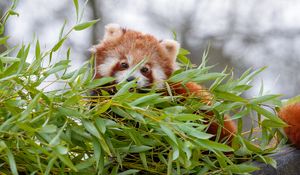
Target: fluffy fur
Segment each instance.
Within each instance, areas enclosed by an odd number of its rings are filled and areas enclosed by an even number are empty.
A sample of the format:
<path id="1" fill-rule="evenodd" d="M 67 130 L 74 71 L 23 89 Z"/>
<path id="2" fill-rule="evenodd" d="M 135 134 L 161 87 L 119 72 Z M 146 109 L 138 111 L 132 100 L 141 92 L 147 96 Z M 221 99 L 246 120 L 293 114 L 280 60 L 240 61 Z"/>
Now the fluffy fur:
<path id="1" fill-rule="evenodd" d="M 117 24 L 110 24 L 105 27 L 105 33 L 102 41 L 91 49 L 95 54 L 96 58 L 95 61 L 95 78 L 99 78 L 109 76 L 115 77 L 117 82 L 123 81 L 126 77 L 127 82 L 137 78 L 138 87 L 145 87 L 154 85 L 159 88 L 163 87 L 163 81 L 167 79 L 177 68 L 176 59 L 180 46 L 178 42 L 174 40 L 157 40 L 154 36 L 136 31 L 122 28 Z M 184 85 L 178 84 L 172 85 L 173 91 L 178 94 L 188 95 L 192 94 L 202 98 L 204 103 L 211 104 L 211 94 L 201 86 L 192 82 L 190 82 Z M 236 132 L 236 128 L 234 122 L 227 117 L 225 117 L 224 128 L 222 129 L 221 138 L 230 137 Z M 217 123 L 213 122 L 208 130 L 212 134 L 216 134 L 218 127 L 219 127 Z M 137 69 L 132 69 L 142 61 L 146 61 Z M 131 72 L 131 79 L 127 77 L 129 72 Z M 214 114 L 208 114 L 211 116 Z"/>
<path id="2" fill-rule="evenodd" d="M 284 128 L 284 130 L 289 140 L 298 148 L 300 148 L 300 103 L 296 103 L 294 104 L 288 105 L 284 107 L 280 110 L 279 115 L 282 119 L 284 121 L 289 125 L 288 127 Z"/>
<path id="3" fill-rule="evenodd" d="M 209 105 L 211 105 L 213 96 L 208 92 L 208 90 L 194 82 L 189 82 L 184 85 L 180 84 L 175 84 L 171 86 L 171 87 L 176 94 L 179 94 L 188 96 L 192 95 L 193 96 L 201 97 L 202 103 Z M 229 139 L 230 142 L 237 130 L 236 127 L 235 123 L 231 120 L 229 116 L 224 116 L 224 121 L 220 136 L 221 139 L 225 138 Z M 216 135 L 218 128 L 221 126 L 216 122 L 212 122 L 209 127 L 207 131 L 212 134 Z M 213 116 L 212 112 L 205 113 L 209 116 Z"/>

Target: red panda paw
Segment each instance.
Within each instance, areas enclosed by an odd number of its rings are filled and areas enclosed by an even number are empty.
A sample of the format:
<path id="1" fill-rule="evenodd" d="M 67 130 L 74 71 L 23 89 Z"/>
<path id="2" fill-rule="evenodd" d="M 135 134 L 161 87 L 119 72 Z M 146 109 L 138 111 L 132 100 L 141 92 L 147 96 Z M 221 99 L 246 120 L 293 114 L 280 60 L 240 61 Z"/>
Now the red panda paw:
<path id="1" fill-rule="evenodd" d="M 229 116 L 225 116 L 224 119 L 224 123 L 223 127 L 221 131 L 220 138 L 220 140 L 227 139 L 228 139 L 228 144 L 230 144 L 233 138 L 237 131 L 235 123 L 231 120 Z M 221 125 L 216 122 L 212 122 L 209 127 L 207 132 L 214 135 L 217 135 L 218 129 L 220 126 Z"/>
<path id="2" fill-rule="evenodd" d="M 300 103 L 296 103 L 296 104 L 289 105 L 285 107 L 282 108 L 279 113 L 280 118 L 284 121 L 289 125 L 288 127 L 284 128 L 284 130 L 289 140 L 298 148 L 300 148 Z"/>

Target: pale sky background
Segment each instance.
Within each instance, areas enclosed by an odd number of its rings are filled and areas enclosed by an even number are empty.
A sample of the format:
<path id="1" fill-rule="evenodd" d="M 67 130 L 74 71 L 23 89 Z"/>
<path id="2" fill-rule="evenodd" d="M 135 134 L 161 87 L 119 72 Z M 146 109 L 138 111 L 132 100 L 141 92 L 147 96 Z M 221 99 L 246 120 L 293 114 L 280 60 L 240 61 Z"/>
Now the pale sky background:
<path id="1" fill-rule="evenodd" d="M 228 57 L 239 70 L 251 67 L 258 68 L 265 66 L 269 67 L 264 73 L 259 76 L 251 92 L 254 96 L 260 87 L 260 82 L 263 81 L 266 92 L 286 94 L 285 98 L 300 94 L 300 80 L 299 76 L 300 56 L 300 0 L 254 0 L 250 1 L 228 0 L 188 0 L 156 0 L 150 1 L 128 0 L 98 1 L 102 14 L 102 19 L 99 25 L 99 31 L 98 40 L 100 40 L 103 30 L 103 25 L 113 22 L 131 28 L 155 35 L 159 38 L 172 38 L 172 30 L 178 32 L 179 41 L 183 40 L 181 32 L 189 19 L 189 25 L 183 33 L 186 39 L 186 45 L 193 47 L 193 50 L 199 51 L 199 58 L 193 57 L 194 62 L 199 63 L 203 50 L 207 45 L 209 39 L 213 37 L 213 46 L 221 48 L 222 55 Z M 12 44 L 33 42 L 33 35 L 38 37 L 43 47 L 49 49 L 56 41 L 61 27 L 67 18 L 69 26 L 75 22 L 75 10 L 71 0 L 21 0 L 16 11 L 21 15 L 10 20 L 8 25 L 7 32 L 11 37 L 9 41 Z M 88 48 L 92 46 L 90 30 L 86 30 L 82 32 L 73 32 L 67 44 L 72 47 L 73 70 L 77 68 L 81 63 L 87 59 Z M 87 6 L 84 19 L 91 20 L 91 7 Z M 79 0 L 82 7 L 84 1 Z M 220 65 L 225 67 L 226 61 Z M 59 53 L 58 58 L 63 54 Z"/>

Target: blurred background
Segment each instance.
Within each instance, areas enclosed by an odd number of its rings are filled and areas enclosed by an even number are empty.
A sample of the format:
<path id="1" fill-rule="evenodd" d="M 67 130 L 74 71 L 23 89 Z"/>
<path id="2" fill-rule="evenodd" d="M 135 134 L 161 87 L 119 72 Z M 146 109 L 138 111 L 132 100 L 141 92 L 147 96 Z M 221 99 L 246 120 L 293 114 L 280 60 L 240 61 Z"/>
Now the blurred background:
<path id="1" fill-rule="evenodd" d="M 288 98 L 300 94 L 300 51 L 300 0 L 254 0 L 250 1 L 228 0 L 221 1 L 217 0 L 154 0 L 150 1 L 128 0 L 89 0 L 88 2 L 79 0 L 81 7 L 87 5 L 82 20 L 102 19 L 99 23 L 91 29 L 80 32 L 73 32 L 66 44 L 72 48 L 73 70 L 90 57 L 88 50 L 92 45 L 97 44 L 103 35 L 104 25 L 111 22 L 118 23 L 122 26 L 153 34 L 161 39 L 172 38 L 175 31 L 182 47 L 191 51 L 190 57 L 195 64 L 199 64 L 204 50 L 210 45 L 209 57 L 209 65 L 215 65 L 214 71 L 221 71 L 227 66 L 232 69 L 236 77 L 246 70 L 251 67 L 255 69 L 265 66 L 269 66 L 267 70 L 260 74 L 254 83 L 254 87 L 247 95 L 255 96 L 263 83 L 264 93 L 275 93 L 284 94 L 283 98 Z M 10 36 L 9 43 L 13 45 L 20 43 L 34 43 L 34 39 L 39 38 L 42 48 L 48 48 L 57 42 L 60 29 L 66 18 L 68 27 L 76 24 L 75 9 L 71 0 L 21 0 L 16 10 L 21 15 L 10 19 L 5 31 Z M 0 16 L 10 3 L 9 0 L 0 0 Z"/>

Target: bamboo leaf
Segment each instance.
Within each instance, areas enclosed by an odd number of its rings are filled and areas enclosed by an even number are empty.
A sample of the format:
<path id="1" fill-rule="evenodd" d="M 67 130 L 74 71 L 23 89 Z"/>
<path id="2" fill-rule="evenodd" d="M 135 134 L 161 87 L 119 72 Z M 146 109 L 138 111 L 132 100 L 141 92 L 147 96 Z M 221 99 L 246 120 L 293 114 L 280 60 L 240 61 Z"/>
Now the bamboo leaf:
<path id="1" fill-rule="evenodd" d="M 65 41 L 66 39 L 67 38 L 63 38 L 52 48 L 52 52 L 56 52 L 62 45 Z"/>
<path id="2" fill-rule="evenodd" d="M 285 123 L 278 117 L 274 114 L 267 110 L 259 106 L 255 105 L 251 105 L 251 108 L 255 110 L 258 113 L 266 117 L 272 121 L 279 123 L 277 124 L 281 124 L 285 125 Z"/>
<path id="3" fill-rule="evenodd" d="M 178 144 L 177 141 L 177 139 L 175 135 L 172 130 L 168 127 L 162 124 L 160 124 L 160 127 L 165 134 L 176 144 Z"/>
<path id="4" fill-rule="evenodd" d="M 258 104 L 266 102 L 277 98 L 281 96 L 282 95 L 263 95 L 265 96 L 261 96 L 253 99 L 249 101 L 251 102 L 250 103 L 254 104 Z"/>
<path id="5" fill-rule="evenodd" d="M 17 167 L 14 156 L 9 148 L 6 148 L 6 154 L 8 158 L 9 165 L 11 170 L 11 173 L 14 175 L 18 175 Z"/>
<path id="6" fill-rule="evenodd" d="M 245 173 L 249 173 L 254 171 L 259 170 L 259 168 L 252 165 L 243 164 L 240 164 L 236 165 L 230 165 L 224 168 L 227 170 L 231 172 L 232 173 L 239 173 L 237 174 Z"/>
<path id="7" fill-rule="evenodd" d="M 99 21 L 99 18 L 98 20 L 94 20 L 78 24 L 75 26 L 74 25 L 74 30 L 77 31 L 83 30 L 90 27 Z"/>
<path id="8" fill-rule="evenodd" d="M 103 78 L 94 80 L 90 83 L 87 85 L 87 87 L 88 89 L 92 89 L 97 87 L 102 86 L 115 80 L 115 78 L 109 77 L 105 77 Z"/>
<path id="9" fill-rule="evenodd" d="M 218 98 L 219 98 L 230 101 L 238 102 L 242 102 L 246 103 L 249 102 L 245 99 L 232 93 L 219 91 L 216 91 L 215 94 L 217 97 Z"/>
<path id="10" fill-rule="evenodd" d="M 203 147 L 209 150 L 213 151 L 218 150 L 216 151 L 229 152 L 233 151 L 233 149 L 225 144 L 223 144 L 215 142 L 208 140 L 207 140 L 200 139 L 195 142 L 197 143 Z"/>
<path id="11" fill-rule="evenodd" d="M 118 173 L 118 175 L 126 175 L 135 174 L 139 172 L 140 172 L 140 170 L 134 169 L 130 169 L 128 170 L 127 170 L 121 173 Z"/>
<path id="12" fill-rule="evenodd" d="M 76 172 L 79 171 L 77 169 L 72 162 L 66 155 L 61 155 L 59 154 L 57 155 L 58 157 L 63 163 Z"/>

